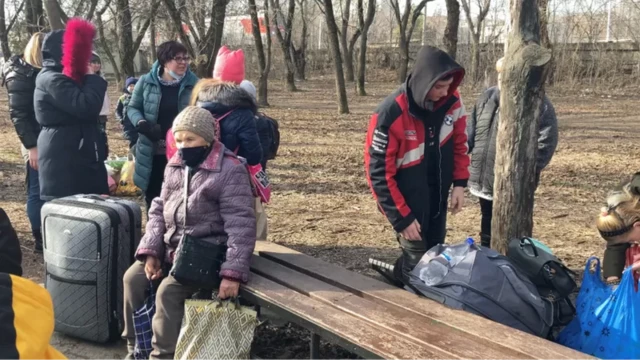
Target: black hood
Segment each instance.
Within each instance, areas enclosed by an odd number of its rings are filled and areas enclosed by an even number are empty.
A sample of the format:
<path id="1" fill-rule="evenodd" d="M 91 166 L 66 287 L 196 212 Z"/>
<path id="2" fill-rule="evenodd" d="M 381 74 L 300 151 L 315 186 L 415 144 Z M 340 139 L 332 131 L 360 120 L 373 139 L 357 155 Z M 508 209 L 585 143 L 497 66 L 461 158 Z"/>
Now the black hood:
<path id="1" fill-rule="evenodd" d="M 428 93 L 438 80 L 448 75 L 453 75 L 454 79 L 450 87 L 448 96 L 438 101 L 432 108 L 436 108 L 444 103 L 454 94 L 464 77 L 465 71 L 463 67 L 459 64 L 445 52 L 437 48 L 429 46 L 423 46 L 417 54 L 415 63 L 411 73 L 408 77 L 406 84 L 411 94 L 413 102 L 422 109 L 429 109 L 426 98 Z"/>
<path id="2" fill-rule="evenodd" d="M 62 67 L 62 46 L 63 40 L 64 30 L 56 30 L 46 34 L 43 43 L 42 47 L 43 63 L 43 67 L 55 68 L 56 70 L 61 71 Z"/>

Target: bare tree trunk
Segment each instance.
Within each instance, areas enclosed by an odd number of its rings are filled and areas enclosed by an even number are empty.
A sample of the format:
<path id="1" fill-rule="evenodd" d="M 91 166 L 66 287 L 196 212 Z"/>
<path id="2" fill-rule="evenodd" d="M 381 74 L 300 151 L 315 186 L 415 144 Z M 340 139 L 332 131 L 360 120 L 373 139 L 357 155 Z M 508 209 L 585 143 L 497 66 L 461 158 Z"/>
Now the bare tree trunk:
<path id="1" fill-rule="evenodd" d="M 554 85 L 555 62 L 554 49 L 553 44 L 550 39 L 548 30 L 549 18 L 548 5 L 549 7 L 549 0 L 539 0 L 538 5 L 540 13 L 541 44 L 544 48 L 545 47 L 550 50 L 552 55 L 551 59 L 547 67 L 546 66 L 547 75 L 546 79 L 549 85 Z"/>
<path id="2" fill-rule="evenodd" d="M 100 46 L 105 53 L 113 68 L 116 80 L 119 84 L 122 84 L 122 75 L 118 66 L 118 64 L 114 57 L 109 45 L 106 39 L 104 31 L 104 26 L 102 18 L 103 13 L 98 13 L 95 18 L 97 31 L 98 31 L 99 41 Z"/>
<path id="3" fill-rule="evenodd" d="M 152 62 L 152 63 L 156 61 L 157 57 L 157 52 L 156 39 L 157 35 L 156 26 L 156 20 L 155 15 L 151 17 L 150 43 Z"/>
<path id="4" fill-rule="evenodd" d="M 295 65 L 292 59 L 290 47 L 292 42 L 291 38 L 293 29 L 292 29 L 295 10 L 295 0 L 288 0 L 288 9 L 286 19 L 284 16 L 277 1 L 278 0 L 269 0 L 274 13 L 274 22 L 276 35 L 281 47 L 285 64 L 285 84 L 287 91 L 292 92 L 298 91 L 295 84 Z M 278 26 L 283 22 L 284 17 L 284 24 L 282 24 L 285 32 L 283 35 Z"/>
<path id="5" fill-rule="evenodd" d="M 308 45 L 308 20 L 306 14 L 306 5 L 308 0 L 300 0 L 298 4 L 300 9 L 300 15 L 302 23 L 302 30 L 301 37 L 300 46 L 297 50 L 292 45 L 292 51 L 293 59 L 296 69 L 296 75 L 299 81 L 306 81 L 306 53 Z"/>
<path id="6" fill-rule="evenodd" d="M 406 79 L 408 74 L 409 56 L 409 45 L 404 37 L 405 36 L 400 35 L 399 47 L 400 51 L 400 63 L 397 72 L 397 82 L 400 83 L 404 82 Z"/>
<path id="7" fill-rule="evenodd" d="M 216 26 L 213 28 L 214 34 L 214 38 L 213 47 L 205 47 L 205 51 L 203 53 L 207 54 L 206 50 L 209 51 L 208 56 L 209 60 L 208 65 L 206 71 L 207 75 L 212 74 L 218 52 L 222 45 L 222 39 L 224 30 L 224 26 L 226 14 L 226 8 L 230 0 L 214 0 L 214 15 L 212 16 L 213 22 L 210 26 Z"/>
<path id="8" fill-rule="evenodd" d="M 511 239 L 532 235 L 533 217 L 535 166 L 540 101 L 544 93 L 545 67 L 551 59 L 550 51 L 540 46 L 540 25 L 537 0 L 510 0 L 511 28 L 509 32 L 501 85 L 500 116 L 497 139 L 492 230 L 492 247 L 504 254 Z"/>
<path id="9" fill-rule="evenodd" d="M 66 18 L 66 14 L 63 14 L 62 10 L 59 5 L 57 0 L 44 0 L 44 6 L 46 10 L 49 26 L 51 30 L 57 30 L 65 28 L 64 22 Z"/>
<path id="10" fill-rule="evenodd" d="M 365 20 L 363 12 L 359 10 L 359 26 L 362 30 L 360 41 L 359 64 L 358 68 L 357 91 L 359 96 L 366 96 L 367 94 L 365 88 L 367 43 L 368 39 L 368 33 L 374 19 L 376 8 L 376 0 L 368 0 L 366 20 Z M 363 0 L 359 0 L 359 7 L 361 9 Z"/>
<path id="11" fill-rule="evenodd" d="M 6 23 L 5 10 L 4 5 L 6 0 L 0 0 L 0 38 L 1 46 L 3 57 L 5 61 L 9 59 L 12 55 L 12 53 L 9 44 L 8 35 L 11 31 L 24 7 L 25 1 L 23 0 L 13 17 L 8 24 Z"/>
<path id="12" fill-rule="evenodd" d="M 5 6 L 5 0 L 0 0 L 0 39 L 1 47 L 3 55 L 5 61 L 9 59 L 12 55 L 9 45 L 8 36 L 8 30 L 6 25 Z"/>
<path id="13" fill-rule="evenodd" d="M 264 107 L 269 106 L 268 101 L 268 89 L 267 82 L 268 78 L 263 75 L 269 72 L 267 68 L 267 57 L 265 53 L 261 32 L 260 31 L 259 20 L 257 12 L 257 8 L 255 0 L 248 0 L 249 4 L 249 10 L 252 23 L 252 32 L 256 48 L 260 70 L 260 77 L 258 89 L 258 100 L 259 106 Z M 266 21 L 268 10 L 265 9 L 265 24 L 267 33 L 271 31 Z M 264 2 L 268 4 L 268 0 Z"/>
<path id="14" fill-rule="evenodd" d="M 471 0 L 460 0 L 465 13 L 469 29 L 471 33 L 472 45 L 472 75 L 473 83 L 477 84 L 480 78 L 479 61 L 480 63 L 480 40 L 484 27 L 484 22 L 489 11 L 491 0 L 478 0 L 478 13 L 474 22 L 471 11 Z"/>
<path id="15" fill-rule="evenodd" d="M 182 44 L 187 48 L 187 51 L 191 57 L 191 58 L 196 59 L 196 53 L 189 37 L 183 28 L 183 23 L 182 18 L 174 0 L 162 0 L 167 10 L 172 21 L 173 26 L 180 39 Z"/>
<path id="16" fill-rule="evenodd" d="M 447 18 L 447 22 L 444 34 L 443 41 L 446 52 L 455 60 L 457 53 L 458 35 L 460 12 L 460 6 L 457 0 L 446 0 Z"/>
<path id="17" fill-rule="evenodd" d="M 344 77 L 343 66 L 340 50 L 340 43 L 338 33 L 338 28 L 335 20 L 332 0 L 323 0 L 325 17 L 328 31 L 331 53 L 334 59 L 334 65 L 336 84 L 336 90 L 338 97 L 338 110 L 340 114 L 345 114 L 349 113 L 348 100 L 346 90 L 346 86 Z"/>
<path id="18" fill-rule="evenodd" d="M 402 14 L 399 0 L 390 0 L 391 5 L 399 28 L 399 45 L 401 61 L 397 71 L 397 78 L 398 82 L 405 82 L 408 73 L 409 53 L 411 40 L 415 27 L 418 18 L 422 15 L 422 11 L 428 2 L 434 0 L 421 0 L 413 9 L 411 0 L 406 0 Z"/>
<path id="19" fill-rule="evenodd" d="M 479 35 L 472 35 L 472 66 L 471 71 L 473 82 L 476 85 L 480 77 L 480 42 Z"/>
<path id="20" fill-rule="evenodd" d="M 45 27 L 45 21 L 43 5 L 43 0 L 27 0 L 25 7 L 25 20 L 27 23 L 27 31 L 30 35 L 39 31 L 42 31 Z"/>
<path id="21" fill-rule="evenodd" d="M 155 15 L 155 10 L 159 4 L 159 1 L 155 1 L 150 4 L 150 9 L 143 24 L 139 30 L 136 39 L 133 38 L 132 19 L 129 0 L 116 0 L 116 17 L 118 30 L 118 48 L 120 60 L 120 69 L 124 78 L 135 76 L 135 71 L 134 60 L 145 34 L 151 23 L 152 19 Z"/>
<path id="22" fill-rule="evenodd" d="M 135 76 L 134 63 L 135 52 L 132 52 L 133 44 L 132 19 L 131 13 L 129 5 L 129 0 L 116 0 L 116 18 L 119 29 L 119 41 L 120 69 L 125 77 Z"/>
<path id="23" fill-rule="evenodd" d="M 346 81 L 350 82 L 354 82 L 354 72 L 353 53 L 349 51 L 348 33 L 350 20 L 351 0 L 345 0 L 344 5 L 342 10 L 341 29 L 339 35 L 341 51 L 344 58 L 344 69 L 346 77 Z"/>

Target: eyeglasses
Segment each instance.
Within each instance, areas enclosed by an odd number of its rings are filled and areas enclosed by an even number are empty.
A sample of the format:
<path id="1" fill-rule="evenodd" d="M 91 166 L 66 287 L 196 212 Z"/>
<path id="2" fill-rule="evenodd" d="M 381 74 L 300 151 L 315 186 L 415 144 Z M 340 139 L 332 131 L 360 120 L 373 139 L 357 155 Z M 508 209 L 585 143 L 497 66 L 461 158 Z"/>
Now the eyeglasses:
<path id="1" fill-rule="evenodd" d="M 177 62 L 183 62 L 187 63 L 191 61 L 191 58 L 188 56 L 183 56 L 185 57 L 179 56 L 177 56 L 172 59 L 176 61 Z"/>

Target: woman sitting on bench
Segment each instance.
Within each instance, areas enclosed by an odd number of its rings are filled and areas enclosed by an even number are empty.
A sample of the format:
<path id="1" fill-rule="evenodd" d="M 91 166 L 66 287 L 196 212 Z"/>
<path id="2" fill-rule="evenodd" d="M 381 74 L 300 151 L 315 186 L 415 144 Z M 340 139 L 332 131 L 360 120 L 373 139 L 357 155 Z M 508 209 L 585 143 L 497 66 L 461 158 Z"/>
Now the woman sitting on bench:
<path id="1" fill-rule="evenodd" d="M 190 105 L 175 118 L 172 129 L 179 150 L 169 161 L 165 171 L 161 195 L 153 200 L 145 233 L 136 252 L 136 261 L 124 275 L 124 303 L 125 325 L 123 336 L 127 341 L 130 358 L 134 350 L 135 336 L 132 313 L 144 304 L 149 281 L 159 282 L 156 294 L 156 311 L 152 321 L 153 336 L 151 358 L 173 358 L 184 312 L 184 301 L 201 288 L 179 282 L 177 278 L 179 258 L 184 254 L 178 244 L 184 245 L 185 241 L 207 243 L 205 249 L 226 247 L 226 259 L 220 267 L 221 282 L 218 295 L 222 299 L 237 297 L 240 283 L 248 280 L 250 262 L 256 241 L 256 221 L 254 213 L 254 199 L 246 166 L 216 138 L 213 116 L 207 110 Z M 188 173 L 186 204 L 185 208 L 185 173 Z M 191 269 L 198 274 L 208 269 Z M 174 267 L 169 272 L 172 263 Z"/>
<path id="2" fill-rule="evenodd" d="M 607 199 L 607 206 L 602 208 L 596 224 L 601 235 L 607 242 L 603 263 L 603 276 L 608 283 L 615 284 L 619 282 L 625 266 L 631 265 L 634 271 L 640 270 L 640 252 L 633 244 L 640 244 L 640 173 L 636 173 L 631 181 L 610 194 Z"/>

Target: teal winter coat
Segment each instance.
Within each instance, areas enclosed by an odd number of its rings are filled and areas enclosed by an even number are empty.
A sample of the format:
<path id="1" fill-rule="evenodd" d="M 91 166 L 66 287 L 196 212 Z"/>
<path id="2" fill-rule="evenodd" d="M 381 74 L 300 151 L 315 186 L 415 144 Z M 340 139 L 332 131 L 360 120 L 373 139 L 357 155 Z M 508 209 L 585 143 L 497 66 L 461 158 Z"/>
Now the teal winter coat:
<path id="1" fill-rule="evenodd" d="M 150 72 L 142 76 L 136 85 L 127 108 L 127 114 L 132 124 L 136 126 L 140 120 L 145 120 L 153 124 L 157 124 L 158 112 L 161 100 L 161 90 L 158 75 L 159 64 L 156 60 Z M 153 159 L 155 153 L 154 144 L 147 136 L 140 134 L 136 147 L 136 161 L 134 178 L 134 182 L 141 190 L 146 191 L 150 181 Z M 199 79 L 189 69 L 180 84 L 179 95 L 179 111 L 182 111 L 189 103 L 193 88 Z"/>

